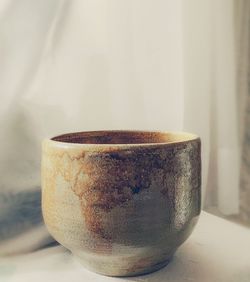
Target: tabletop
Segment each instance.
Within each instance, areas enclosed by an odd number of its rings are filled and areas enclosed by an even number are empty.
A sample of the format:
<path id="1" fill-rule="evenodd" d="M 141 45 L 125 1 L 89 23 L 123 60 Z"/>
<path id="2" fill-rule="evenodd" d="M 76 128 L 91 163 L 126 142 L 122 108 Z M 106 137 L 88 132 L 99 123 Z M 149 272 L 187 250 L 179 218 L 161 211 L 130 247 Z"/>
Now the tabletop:
<path id="1" fill-rule="evenodd" d="M 207 282 L 250 282 L 250 229 L 241 226 L 204 212 L 202 212 L 198 223 L 194 231 L 188 240 L 178 249 L 171 262 L 164 268 L 152 274 L 134 277 L 125 278 L 107 277 L 93 273 L 83 268 L 74 258 L 71 253 L 61 246 L 56 246 L 47 248 L 28 254 L 2 258 L 0 262 L 0 281 L 3 282 L 38 282 L 43 281 L 78 282 L 82 281 L 94 282 L 98 281 L 103 282 L 147 281 L 151 282 L 161 282 L 165 281 L 170 282 L 192 281 Z"/>

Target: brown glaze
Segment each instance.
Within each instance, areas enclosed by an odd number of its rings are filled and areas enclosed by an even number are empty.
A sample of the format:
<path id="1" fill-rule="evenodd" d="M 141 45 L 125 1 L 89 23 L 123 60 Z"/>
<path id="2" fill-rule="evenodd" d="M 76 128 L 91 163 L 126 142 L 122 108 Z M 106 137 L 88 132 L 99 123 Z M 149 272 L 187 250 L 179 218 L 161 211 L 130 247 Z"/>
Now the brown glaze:
<path id="1" fill-rule="evenodd" d="M 115 131 L 108 132 L 86 132 L 62 135 L 44 142 L 43 149 L 43 212 L 45 221 L 50 231 L 55 238 L 83 260 L 86 266 L 109 275 L 129 275 L 144 272 L 149 269 L 155 269 L 169 258 L 173 252 L 189 235 L 195 223 L 200 212 L 200 187 L 201 183 L 200 172 L 200 139 L 191 135 L 151 132 Z M 111 255 L 112 266 L 99 265 L 84 259 L 88 252 L 98 255 Z M 124 258 L 131 256 L 130 252 L 145 249 L 146 253 L 135 259 L 116 260 L 114 256 L 120 256 L 124 252 Z M 154 246 L 150 252 L 146 251 L 151 245 L 151 241 Z M 126 248 L 132 249 L 126 254 Z"/>

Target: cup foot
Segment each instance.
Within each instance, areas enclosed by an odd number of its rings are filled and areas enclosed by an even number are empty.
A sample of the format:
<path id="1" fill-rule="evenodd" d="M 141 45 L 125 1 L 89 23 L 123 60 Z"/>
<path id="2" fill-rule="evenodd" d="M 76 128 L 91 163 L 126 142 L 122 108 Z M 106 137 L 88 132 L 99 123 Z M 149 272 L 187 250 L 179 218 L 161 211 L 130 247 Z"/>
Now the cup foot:
<path id="1" fill-rule="evenodd" d="M 157 271 L 163 268 L 169 264 L 172 258 L 172 256 L 166 260 L 163 261 L 155 264 L 156 265 L 153 265 L 141 271 L 133 272 L 134 273 L 129 273 L 125 275 L 122 276 L 126 277 L 133 276 L 146 275 Z"/>
<path id="2" fill-rule="evenodd" d="M 148 263 L 147 259 L 143 260 L 140 260 L 140 262 L 128 267 L 124 267 L 113 264 L 108 261 L 106 262 L 108 263 L 102 262 L 103 263 L 88 262 L 84 259 L 83 258 L 78 256 L 79 255 L 74 255 L 74 256 L 78 262 L 79 261 L 83 266 L 84 267 L 89 270 L 102 275 L 114 277 L 126 277 L 144 275 L 157 271 L 164 267 L 168 265 L 172 258 L 173 254 L 172 254 L 166 258 L 162 261 L 148 264 Z"/>

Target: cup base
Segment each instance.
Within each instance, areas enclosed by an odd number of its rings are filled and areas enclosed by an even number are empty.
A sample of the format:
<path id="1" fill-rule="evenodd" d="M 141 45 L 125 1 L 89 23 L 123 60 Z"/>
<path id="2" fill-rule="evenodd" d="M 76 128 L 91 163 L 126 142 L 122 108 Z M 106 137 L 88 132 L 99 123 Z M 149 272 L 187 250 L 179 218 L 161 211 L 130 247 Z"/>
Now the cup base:
<path id="1" fill-rule="evenodd" d="M 74 258 L 79 262 L 80 262 L 83 267 L 91 271 L 105 276 L 116 277 L 126 277 L 144 275 L 157 271 L 163 268 L 168 265 L 171 260 L 173 256 L 173 254 L 172 254 L 162 261 L 152 264 L 145 266 L 135 265 L 131 267 L 127 268 L 120 267 L 116 267 L 108 263 L 100 265 L 101 264 L 89 263 L 87 262 L 83 259 L 77 255 L 74 255 Z"/>

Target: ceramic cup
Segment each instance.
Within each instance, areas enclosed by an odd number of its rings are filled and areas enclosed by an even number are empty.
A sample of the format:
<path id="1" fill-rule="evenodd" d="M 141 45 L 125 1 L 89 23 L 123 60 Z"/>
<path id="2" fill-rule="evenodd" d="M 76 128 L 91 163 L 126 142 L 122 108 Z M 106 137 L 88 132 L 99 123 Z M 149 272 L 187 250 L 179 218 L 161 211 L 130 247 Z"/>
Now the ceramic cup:
<path id="1" fill-rule="evenodd" d="M 42 152 L 42 206 L 44 219 L 49 231 L 56 240 L 72 252 L 75 257 L 87 268 L 95 272 L 110 276 L 132 276 L 152 272 L 166 265 L 178 247 L 188 238 L 196 223 L 200 212 L 201 194 L 201 174 L 200 139 L 195 135 L 186 133 L 128 131 L 97 131 L 93 132 L 80 132 L 61 135 L 48 140 L 44 140 Z"/>

